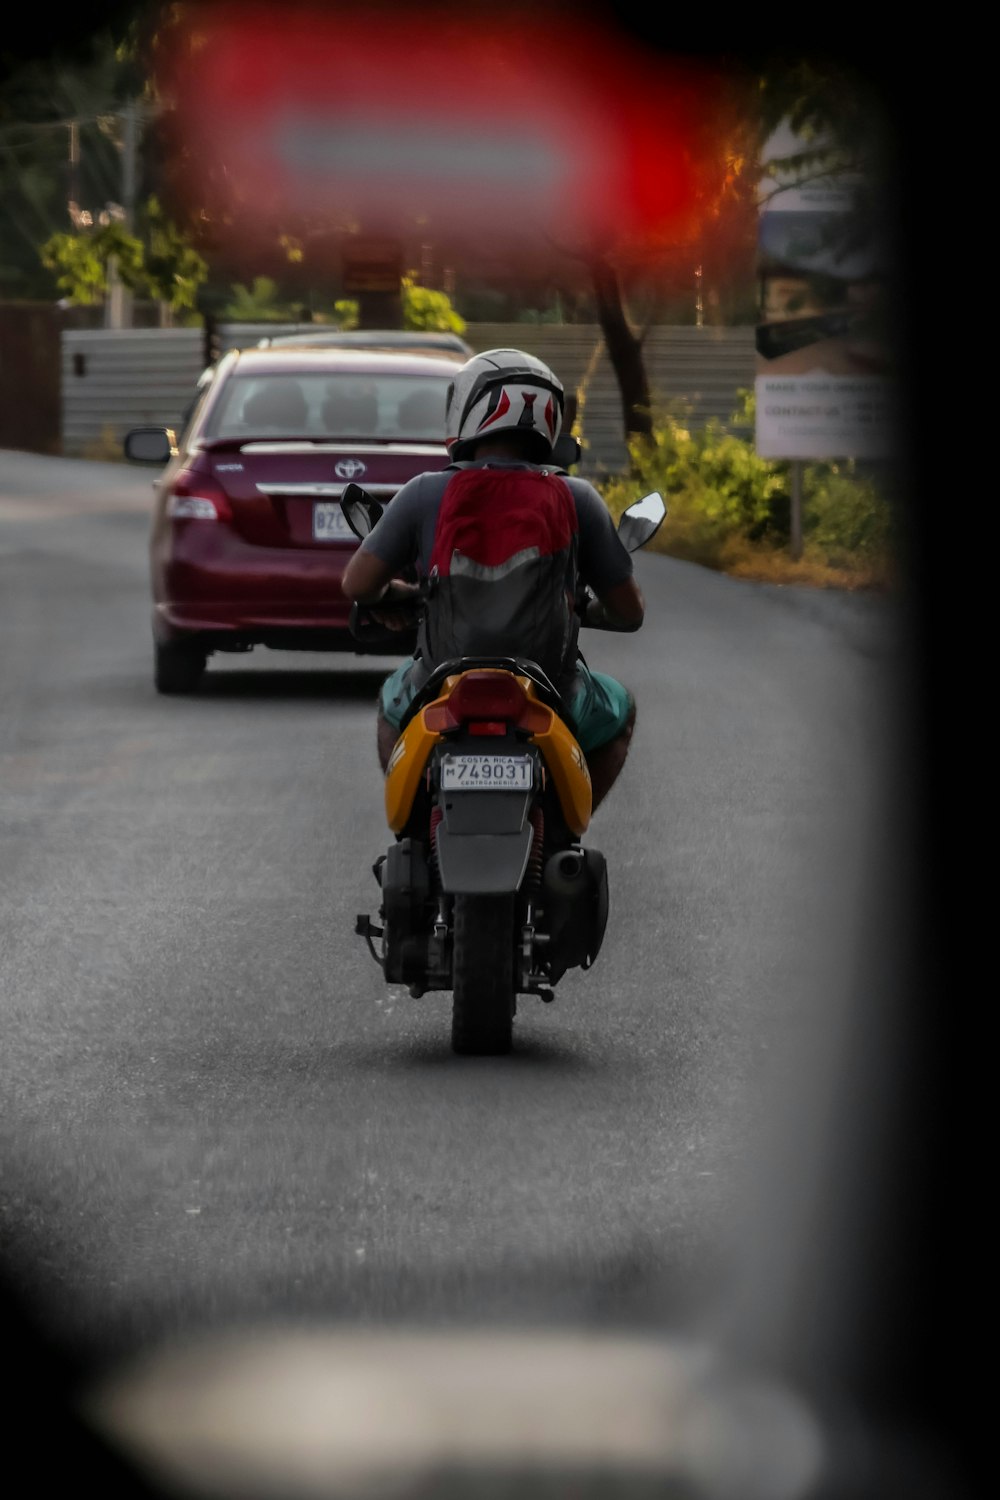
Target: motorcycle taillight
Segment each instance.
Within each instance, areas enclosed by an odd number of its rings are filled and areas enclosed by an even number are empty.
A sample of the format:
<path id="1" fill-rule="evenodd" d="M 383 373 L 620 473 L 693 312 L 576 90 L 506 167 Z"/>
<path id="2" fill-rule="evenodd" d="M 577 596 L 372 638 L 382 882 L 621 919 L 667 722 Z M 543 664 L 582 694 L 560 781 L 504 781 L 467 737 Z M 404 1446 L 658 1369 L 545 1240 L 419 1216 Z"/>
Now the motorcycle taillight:
<path id="1" fill-rule="evenodd" d="M 505 671 L 472 670 L 463 674 L 448 699 L 448 706 L 453 716 L 461 722 L 467 723 L 471 720 L 516 722 L 520 718 L 527 701 L 525 692 L 517 678 Z"/>
<path id="2" fill-rule="evenodd" d="M 505 720 L 475 720 L 467 722 L 466 727 L 469 733 L 474 736 L 503 736 L 508 732 L 509 726 Z"/>
<path id="3" fill-rule="evenodd" d="M 472 670 L 463 674 L 448 697 L 424 709 L 424 720 L 427 728 L 436 733 L 446 734 L 464 726 L 471 734 L 499 736 L 507 732 L 511 724 L 532 734 L 543 733 L 550 727 L 552 711 L 530 698 L 516 677 L 507 672 L 488 670 Z"/>

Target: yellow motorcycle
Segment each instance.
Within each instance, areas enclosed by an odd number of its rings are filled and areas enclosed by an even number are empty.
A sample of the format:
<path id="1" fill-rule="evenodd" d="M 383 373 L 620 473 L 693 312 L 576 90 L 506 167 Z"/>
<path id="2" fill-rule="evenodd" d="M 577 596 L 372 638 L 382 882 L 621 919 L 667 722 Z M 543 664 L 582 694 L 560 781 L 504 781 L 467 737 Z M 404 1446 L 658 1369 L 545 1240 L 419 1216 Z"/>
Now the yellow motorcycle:
<path id="1" fill-rule="evenodd" d="M 373 866 L 382 895 L 376 921 L 362 913 L 354 930 L 365 939 L 388 984 L 406 985 L 414 998 L 433 990 L 452 993 L 451 1047 L 458 1054 L 496 1055 L 510 1052 L 518 995 L 552 1001 L 555 986 L 569 968 L 590 969 L 601 949 L 610 910 L 605 856 L 582 843 L 591 817 L 591 782 L 566 704 L 540 667 L 524 657 L 461 657 L 438 666 L 414 700 L 403 721 L 385 773 L 385 817 L 395 840 Z M 629 507 L 619 520 L 619 536 L 631 552 L 648 543 L 667 515 L 663 498 L 655 492 Z M 340 502 L 349 524 L 359 538 L 369 534 L 382 508 L 357 485 L 350 485 Z M 377 632 L 363 608 L 355 605 L 351 629 L 369 650 Z M 385 640 L 397 652 L 400 636 Z"/>

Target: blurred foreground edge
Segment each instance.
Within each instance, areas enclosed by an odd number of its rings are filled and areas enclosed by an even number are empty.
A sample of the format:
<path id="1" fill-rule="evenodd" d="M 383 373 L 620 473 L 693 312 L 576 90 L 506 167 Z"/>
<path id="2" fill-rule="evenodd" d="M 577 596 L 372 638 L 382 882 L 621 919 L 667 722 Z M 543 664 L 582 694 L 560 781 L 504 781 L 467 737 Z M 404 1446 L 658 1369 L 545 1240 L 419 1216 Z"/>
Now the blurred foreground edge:
<path id="1" fill-rule="evenodd" d="M 819 1413 L 781 1384 L 731 1368 L 707 1346 L 613 1333 L 462 1331 L 325 1331 L 275 1327 L 176 1345 L 133 1362 L 89 1391 L 81 1419 L 142 1475 L 149 1489 L 105 1491 L 225 1500 L 419 1500 L 432 1496 L 539 1497 L 609 1495 L 638 1500 L 945 1500 L 958 1500 L 954 1477 L 917 1441 L 886 1441 L 841 1413 Z"/>

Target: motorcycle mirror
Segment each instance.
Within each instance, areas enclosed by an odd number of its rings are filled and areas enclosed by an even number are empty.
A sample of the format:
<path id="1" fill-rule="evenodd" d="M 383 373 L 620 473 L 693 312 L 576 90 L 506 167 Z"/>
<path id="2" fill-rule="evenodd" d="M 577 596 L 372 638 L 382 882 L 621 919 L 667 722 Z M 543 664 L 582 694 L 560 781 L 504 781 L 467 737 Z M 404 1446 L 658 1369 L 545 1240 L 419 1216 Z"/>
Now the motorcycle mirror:
<path id="1" fill-rule="evenodd" d="M 652 492 L 626 508 L 619 521 L 618 528 L 619 537 L 629 551 L 636 551 L 646 544 L 658 530 L 667 514 L 667 507 L 660 492 Z"/>
<path id="2" fill-rule="evenodd" d="M 557 439 L 553 449 L 553 461 L 561 468 L 568 469 L 579 462 L 582 452 L 582 447 L 578 440 L 569 433 L 563 432 Z"/>
<path id="3" fill-rule="evenodd" d="M 341 509 L 352 532 L 362 541 L 373 530 L 383 512 L 383 506 L 357 484 L 352 482 L 346 485 L 340 499 Z"/>

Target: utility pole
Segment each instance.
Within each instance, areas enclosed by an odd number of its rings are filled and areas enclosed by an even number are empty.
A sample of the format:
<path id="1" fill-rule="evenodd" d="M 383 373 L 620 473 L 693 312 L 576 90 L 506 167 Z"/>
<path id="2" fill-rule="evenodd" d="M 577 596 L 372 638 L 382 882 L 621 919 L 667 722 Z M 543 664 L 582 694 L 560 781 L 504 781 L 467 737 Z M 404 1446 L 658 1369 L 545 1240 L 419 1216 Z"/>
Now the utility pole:
<path id="1" fill-rule="evenodd" d="M 124 107 L 123 116 L 123 155 L 122 202 L 125 212 L 125 226 L 131 233 L 134 229 L 137 168 L 138 130 L 138 112 L 136 100 L 129 100 Z"/>
<path id="2" fill-rule="evenodd" d="M 129 232 L 134 231 L 136 189 L 138 132 L 138 116 L 136 100 L 128 100 L 121 113 L 122 127 L 122 186 L 121 221 Z M 105 311 L 105 326 L 112 328 L 128 328 L 133 326 L 134 294 L 120 281 L 116 259 L 111 257 L 108 263 L 108 287 Z"/>
<path id="3" fill-rule="evenodd" d="M 75 118 L 68 123 L 69 135 L 68 180 L 67 207 L 69 219 L 74 228 L 78 228 L 80 220 L 79 189 L 80 146 L 79 139 L 79 122 Z"/>
<path id="4" fill-rule="evenodd" d="M 124 107 L 123 120 L 122 204 L 124 209 L 124 223 L 127 230 L 133 234 L 135 222 L 138 133 L 138 115 L 136 101 L 131 98 Z M 134 294 L 130 289 L 122 288 L 123 320 L 121 326 L 132 327 L 134 322 Z"/>

